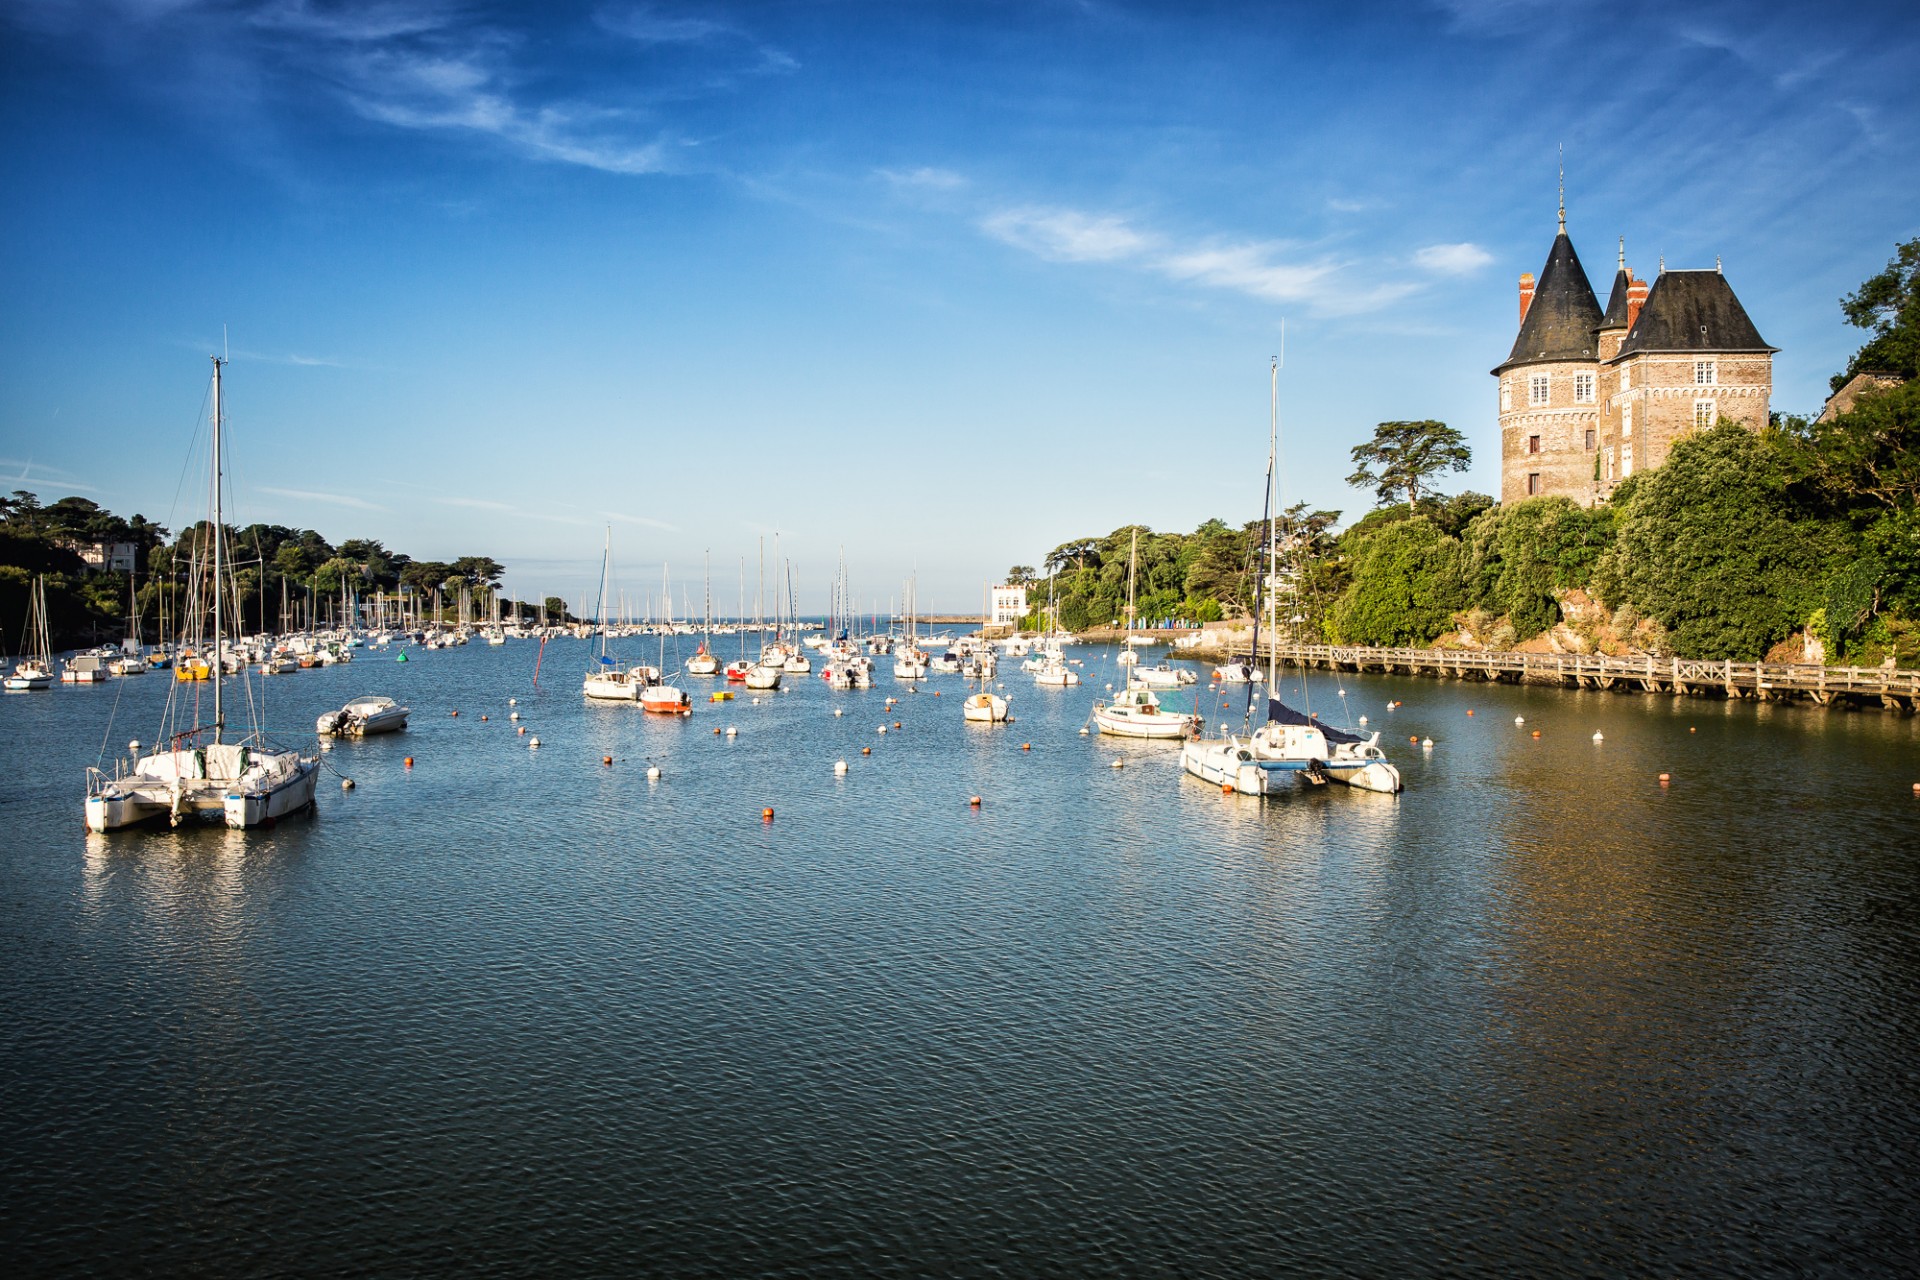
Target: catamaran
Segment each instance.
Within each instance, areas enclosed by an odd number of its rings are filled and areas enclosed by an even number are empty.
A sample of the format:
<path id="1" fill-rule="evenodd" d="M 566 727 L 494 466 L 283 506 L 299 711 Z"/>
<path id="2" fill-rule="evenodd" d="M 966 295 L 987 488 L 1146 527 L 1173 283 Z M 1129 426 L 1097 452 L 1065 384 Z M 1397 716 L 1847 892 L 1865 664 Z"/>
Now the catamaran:
<path id="1" fill-rule="evenodd" d="M 220 821 L 229 828 L 250 828 L 313 808 L 318 777 L 318 758 L 270 743 L 256 726 L 237 742 L 226 742 L 223 672 L 212 671 L 212 722 L 204 725 L 190 724 L 198 709 L 197 695 L 189 706 L 178 685 L 170 686 L 161 735 L 164 747 L 133 761 L 131 770 L 109 778 L 99 767 L 89 768 L 84 813 L 87 829 L 102 833 L 165 815 L 174 826 L 195 819 Z M 212 653 L 220 660 L 225 644 L 226 561 L 224 544 L 222 451 L 222 371 L 225 359 L 213 357 L 211 454 L 212 458 L 212 509 L 209 539 L 212 582 Z"/>

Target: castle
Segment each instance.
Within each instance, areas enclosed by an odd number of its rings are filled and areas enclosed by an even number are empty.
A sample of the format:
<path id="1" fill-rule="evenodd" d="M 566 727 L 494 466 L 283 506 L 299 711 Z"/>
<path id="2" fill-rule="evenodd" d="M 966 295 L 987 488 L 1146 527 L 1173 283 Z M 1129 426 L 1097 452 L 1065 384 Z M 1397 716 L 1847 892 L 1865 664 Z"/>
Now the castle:
<path id="1" fill-rule="evenodd" d="M 1652 283 L 1636 277 L 1625 262 L 1624 240 L 1608 305 L 1603 313 L 1568 235 L 1563 201 L 1557 235 L 1539 278 L 1524 273 L 1519 280 L 1519 332 L 1507 360 L 1492 371 L 1497 380 L 1502 451 L 1501 502 L 1510 503 L 1541 495 L 1563 495 L 1587 507 L 1607 500 L 1616 485 L 1634 473 L 1661 465 L 1675 439 L 1727 417 L 1757 430 L 1768 422 L 1772 355 L 1717 265 L 1709 270 L 1660 270 Z"/>

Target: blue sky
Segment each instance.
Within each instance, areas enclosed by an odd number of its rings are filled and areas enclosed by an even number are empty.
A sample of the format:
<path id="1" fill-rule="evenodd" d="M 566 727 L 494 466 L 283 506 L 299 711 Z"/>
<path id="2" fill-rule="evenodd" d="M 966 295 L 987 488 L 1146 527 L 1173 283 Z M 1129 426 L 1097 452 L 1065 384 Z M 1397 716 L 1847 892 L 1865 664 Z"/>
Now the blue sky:
<path id="1" fill-rule="evenodd" d="M 1498 488 L 1493 368 L 1512 343 L 1517 274 L 1540 269 L 1554 231 L 1556 149 L 1565 145 L 1569 231 L 1603 294 L 1621 234 L 1638 270 L 1723 264 L 1777 358 L 1775 408 L 1813 410 L 1858 338 L 1835 304 L 1920 227 L 1920 20 L 1909 6 L 1573 5 L 1517 0 L 1361 5 L 1025 3 L 492 4 L 294 0 L 12 0 L 0 14 L 0 286 L 0 487 L 77 494 L 178 525 L 194 515 L 179 483 L 212 352 L 227 342 L 241 517 L 379 538 L 418 557 L 493 554 L 519 592 L 579 594 L 596 575 L 604 526 L 631 595 L 659 582 L 662 561 L 698 601 L 701 555 L 711 548 L 720 599 L 775 530 L 814 609 L 843 548 L 858 597 L 884 601 L 917 569 L 923 602 L 965 609 L 987 580 L 1069 538 L 1139 521 L 1167 530 L 1259 514 L 1269 361 L 1287 332 L 1281 393 L 1286 494 L 1359 516 L 1371 497 L 1345 487 L 1349 449 L 1383 419 L 1439 417 L 1467 433 L 1477 461 L 1455 487 Z"/>

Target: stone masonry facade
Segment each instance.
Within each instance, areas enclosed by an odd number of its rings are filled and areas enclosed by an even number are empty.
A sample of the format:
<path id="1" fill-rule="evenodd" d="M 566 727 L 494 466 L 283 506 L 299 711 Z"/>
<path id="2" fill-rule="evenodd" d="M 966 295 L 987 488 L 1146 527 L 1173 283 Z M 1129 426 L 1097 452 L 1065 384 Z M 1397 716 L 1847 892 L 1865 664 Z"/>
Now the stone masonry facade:
<path id="1" fill-rule="evenodd" d="M 1540 276 L 1522 275 L 1519 290 L 1520 330 L 1508 359 L 1496 369 L 1502 454 L 1501 501 L 1508 504 L 1536 496 L 1561 495 L 1587 506 L 1606 501 L 1616 486 L 1631 475 L 1661 465 L 1676 439 L 1726 418 L 1757 430 L 1769 420 L 1772 354 L 1719 270 L 1660 271 L 1651 283 L 1634 275 L 1622 249 L 1608 306 L 1603 313 L 1565 229 L 1564 210 L 1558 235 Z"/>

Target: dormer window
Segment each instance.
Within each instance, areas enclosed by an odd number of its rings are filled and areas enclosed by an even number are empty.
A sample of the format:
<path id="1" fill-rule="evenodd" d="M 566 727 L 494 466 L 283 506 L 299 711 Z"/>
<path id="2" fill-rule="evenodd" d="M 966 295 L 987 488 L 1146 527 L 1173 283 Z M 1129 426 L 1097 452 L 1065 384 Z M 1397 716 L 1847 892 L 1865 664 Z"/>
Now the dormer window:
<path id="1" fill-rule="evenodd" d="M 1574 383 L 1574 401 L 1579 404 L 1591 404 L 1595 401 L 1594 375 L 1585 373 L 1575 374 Z"/>
<path id="2" fill-rule="evenodd" d="M 1529 406 L 1543 406 L 1549 403 L 1550 387 L 1550 376 L 1545 374 L 1536 374 L 1529 377 Z"/>
<path id="3" fill-rule="evenodd" d="M 1708 386 L 1717 385 L 1717 362 L 1713 360 L 1699 360 L 1694 363 L 1694 384 L 1700 386 Z"/>

